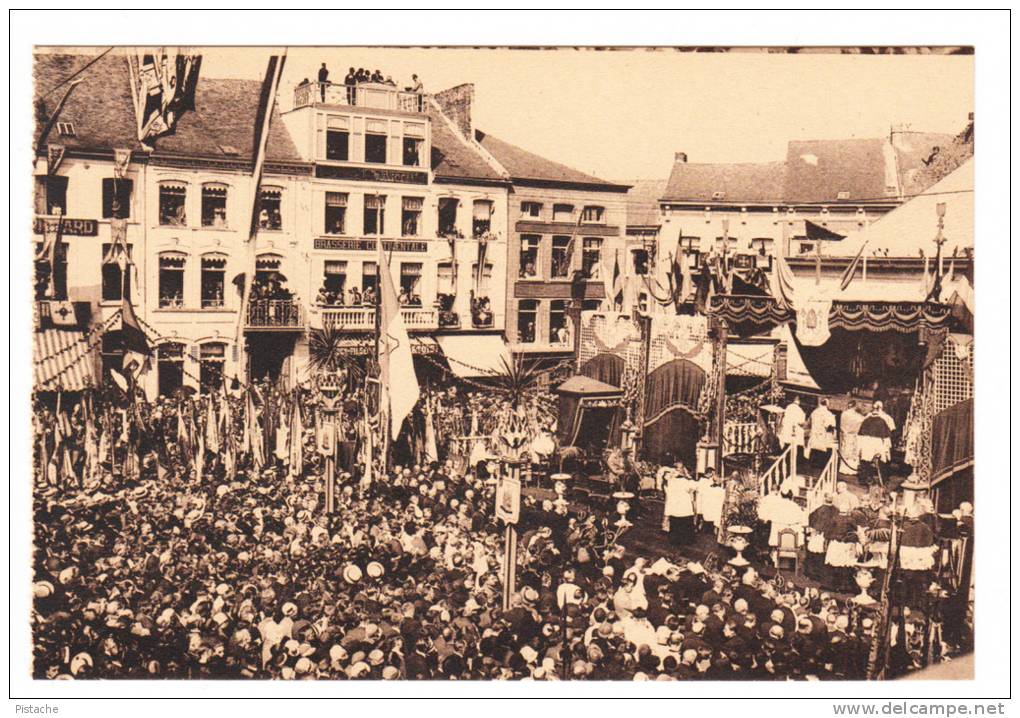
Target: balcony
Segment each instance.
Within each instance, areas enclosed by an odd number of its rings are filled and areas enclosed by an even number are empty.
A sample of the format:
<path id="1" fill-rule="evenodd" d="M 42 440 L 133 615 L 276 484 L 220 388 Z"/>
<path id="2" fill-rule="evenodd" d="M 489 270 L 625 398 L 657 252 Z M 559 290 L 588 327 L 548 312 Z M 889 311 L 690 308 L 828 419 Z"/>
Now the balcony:
<path id="1" fill-rule="evenodd" d="M 249 303 L 246 314 L 245 323 L 245 328 L 262 331 L 287 331 L 302 330 L 305 325 L 301 304 L 293 300 L 254 300 Z"/>
<path id="2" fill-rule="evenodd" d="M 347 106 L 373 110 L 385 110 L 408 113 L 424 113 L 427 109 L 427 98 L 425 94 L 399 90 L 391 85 L 371 83 L 362 83 L 351 86 L 327 82 L 325 83 L 311 83 L 298 86 L 294 92 L 294 109 L 318 104 Z"/>
<path id="3" fill-rule="evenodd" d="M 354 332 L 373 332 L 375 328 L 375 309 L 371 307 L 365 308 L 356 308 L 323 308 L 319 310 L 322 328 L 333 328 L 339 330 Z M 400 309 L 406 327 L 409 332 L 431 331 L 438 328 L 438 312 L 435 308 L 404 307 Z"/>

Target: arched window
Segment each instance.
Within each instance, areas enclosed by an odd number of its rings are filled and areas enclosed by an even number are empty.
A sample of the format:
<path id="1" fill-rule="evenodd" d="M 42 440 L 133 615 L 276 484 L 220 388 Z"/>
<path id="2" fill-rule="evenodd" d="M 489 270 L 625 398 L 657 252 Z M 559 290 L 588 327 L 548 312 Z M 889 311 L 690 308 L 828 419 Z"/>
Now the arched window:
<path id="1" fill-rule="evenodd" d="M 223 308 L 225 304 L 225 270 L 227 258 L 223 253 L 207 253 L 201 257 L 201 305 L 203 309 L 210 309 Z"/>
<path id="2" fill-rule="evenodd" d="M 277 231 L 282 230 L 282 187 L 262 186 L 259 193 L 259 206 L 258 225 L 259 229 Z"/>
<path id="3" fill-rule="evenodd" d="M 186 226 L 186 203 L 187 187 L 186 183 L 179 181 L 164 181 L 159 183 L 159 224 L 169 226 Z"/>
<path id="4" fill-rule="evenodd" d="M 199 353 L 200 371 L 200 390 L 202 394 L 207 394 L 221 391 L 223 386 L 225 363 L 226 358 L 225 343 L 219 342 L 211 342 L 201 345 Z"/>
<path id="5" fill-rule="evenodd" d="M 227 201 L 228 185 L 221 183 L 207 183 L 202 186 L 201 218 L 203 227 L 225 228 L 227 224 Z"/>
<path id="6" fill-rule="evenodd" d="M 159 345 L 156 352 L 157 356 L 158 390 L 160 396 L 167 396 L 175 392 L 183 386 L 184 368 L 184 344 L 177 342 L 168 342 Z"/>
<path id="7" fill-rule="evenodd" d="M 158 304 L 160 308 L 183 308 L 185 304 L 184 297 L 184 275 L 187 256 L 184 252 L 164 252 L 159 255 L 159 297 Z"/>

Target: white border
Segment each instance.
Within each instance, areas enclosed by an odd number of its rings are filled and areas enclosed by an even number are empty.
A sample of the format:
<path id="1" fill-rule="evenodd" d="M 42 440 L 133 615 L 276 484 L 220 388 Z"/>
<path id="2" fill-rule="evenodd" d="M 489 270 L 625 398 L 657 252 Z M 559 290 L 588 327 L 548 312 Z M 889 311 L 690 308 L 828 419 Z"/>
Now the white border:
<path id="1" fill-rule="evenodd" d="M 11 128 L 10 298 L 10 437 L 12 516 L 9 539 L 14 551 L 10 591 L 10 695 L 61 698 L 65 696 L 122 697 L 302 697 L 529 696 L 590 698 L 616 696 L 845 697 L 849 698 L 1005 696 L 1008 692 L 1011 612 L 1007 550 L 1012 548 L 1008 412 L 1003 396 L 1010 347 L 1004 320 L 1013 261 L 1009 252 L 1009 88 L 1009 16 L 1002 13 L 924 11 L 814 12 L 714 11 L 646 13 L 467 11 L 382 13 L 378 10 L 336 13 L 262 12 L 143 13 L 80 11 L 39 12 L 15 11 L 10 20 Z M 285 42 L 292 45 L 525 45 L 897 45 L 974 45 L 976 49 L 977 183 L 977 293 L 981 311 L 977 319 L 977 568 L 977 680 L 970 682 L 739 684 L 671 683 L 632 684 L 262 683 L 33 682 L 27 679 L 27 617 L 29 573 L 24 557 L 30 522 L 28 494 L 30 425 L 26 412 L 31 382 L 29 332 L 29 243 L 24 240 L 30 217 L 31 54 L 33 45 L 175 44 L 235 44 L 279 46 Z M 202 713 L 235 709 L 229 704 L 59 702 L 65 710 L 122 714 L 138 707 L 155 716 L 199 709 Z M 733 709 L 768 714 L 830 713 L 831 707 L 806 702 L 734 704 Z M 414 713 L 432 708 L 431 704 L 407 704 Z M 616 711 L 618 707 L 603 703 L 590 708 Z M 445 704 L 444 714 L 465 704 Z"/>

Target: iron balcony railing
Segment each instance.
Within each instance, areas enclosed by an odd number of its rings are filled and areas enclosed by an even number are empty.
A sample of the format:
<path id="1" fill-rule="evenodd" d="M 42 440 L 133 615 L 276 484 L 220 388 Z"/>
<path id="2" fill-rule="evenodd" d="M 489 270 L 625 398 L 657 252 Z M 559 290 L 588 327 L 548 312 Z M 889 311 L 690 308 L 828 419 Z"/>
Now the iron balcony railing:
<path id="1" fill-rule="evenodd" d="M 248 306 L 246 316 L 246 326 L 250 328 L 265 329 L 299 329 L 304 327 L 304 319 L 301 304 L 293 300 L 251 300 Z"/>

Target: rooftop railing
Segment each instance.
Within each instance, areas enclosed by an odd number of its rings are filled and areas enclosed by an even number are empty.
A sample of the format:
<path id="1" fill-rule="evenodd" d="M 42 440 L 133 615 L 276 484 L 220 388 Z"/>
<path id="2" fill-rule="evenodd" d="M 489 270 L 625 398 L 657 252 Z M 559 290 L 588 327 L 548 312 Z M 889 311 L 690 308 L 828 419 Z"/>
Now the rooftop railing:
<path id="1" fill-rule="evenodd" d="M 316 82 L 297 86 L 294 92 L 294 108 L 319 104 L 332 105 L 342 105 L 361 108 L 389 110 L 410 113 L 422 113 L 426 111 L 426 94 L 400 90 L 391 85 L 374 83 L 361 83 L 354 85 L 347 85 L 329 82 L 321 83 Z"/>

